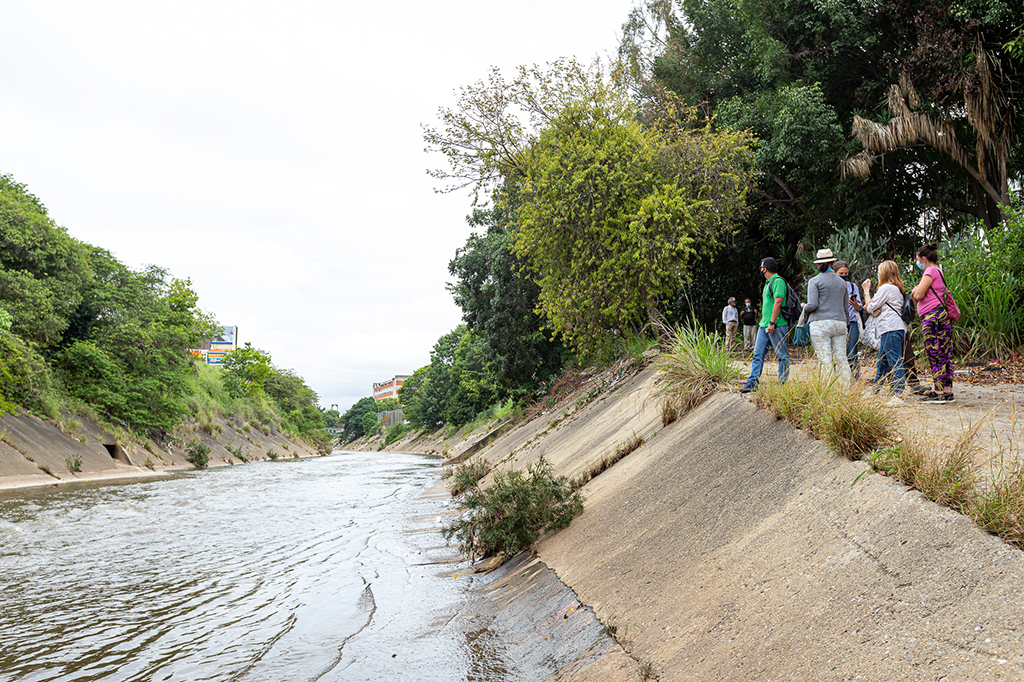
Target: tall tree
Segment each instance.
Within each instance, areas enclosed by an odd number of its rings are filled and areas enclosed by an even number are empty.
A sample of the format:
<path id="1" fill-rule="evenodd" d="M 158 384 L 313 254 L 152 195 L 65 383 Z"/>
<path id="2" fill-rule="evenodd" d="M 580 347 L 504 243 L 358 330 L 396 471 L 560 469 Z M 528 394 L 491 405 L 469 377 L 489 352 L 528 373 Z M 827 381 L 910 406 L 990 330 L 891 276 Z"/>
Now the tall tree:
<path id="1" fill-rule="evenodd" d="M 636 119 L 638 113 L 622 99 L 569 104 L 541 135 L 528 156 L 523 203 L 512 249 L 538 272 L 539 309 L 555 329 L 582 351 L 594 350 L 609 341 L 608 334 L 633 332 L 656 318 L 659 303 L 687 280 L 687 263 L 699 250 L 710 254 L 742 214 L 752 158 L 749 138 L 743 134 L 716 132 L 697 120 L 696 113 L 667 94 L 656 109 L 646 112 L 651 126 L 645 129 Z"/>
<path id="2" fill-rule="evenodd" d="M 68 318 L 76 308 L 91 277 L 85 246 L 72 238 L 50 218 L 44 205 L 21 184 L 8 175 L 0 175 L 0 305 L 12 316 L 12 330 L 26 341 L 45 348 L 58 342 L 68 325 Z"/>
<path id="3" fill-rule="evenodd" d="M 516 201 L 495 201 L 503 208 L 476 209 L 469 219 L 470 226 L 484 231 L 472 233 L 449 264 L 449 271 L 457 280 L 447 286 L 463 312 L 463 318 L 469 329 L 477 334 L 484 372 L 494 388 L 497 400 L 519 399 L 535 392 L 539 385 L 561 370 L 568 359 L 568 352 L 560 340 L 544 328 L 543 320 L 536 312 L 539 290 L 528 269 L 518 262 L 511 249 L 514 222 L 509 219 L 509 209 Z"/>

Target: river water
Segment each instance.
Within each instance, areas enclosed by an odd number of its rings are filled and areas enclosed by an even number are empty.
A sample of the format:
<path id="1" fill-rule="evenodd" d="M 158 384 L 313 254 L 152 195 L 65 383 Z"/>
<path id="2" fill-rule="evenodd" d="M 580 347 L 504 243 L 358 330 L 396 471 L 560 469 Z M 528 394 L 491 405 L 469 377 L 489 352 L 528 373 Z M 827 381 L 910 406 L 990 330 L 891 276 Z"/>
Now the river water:
<path id="1" fill-rule="evenodd" d="M 471 581 L 435 529 L 448 504 L 447 495 L 425 494 L 438 478 L 440 463 L 437 458 L 389 453 L 339 453 L 323 458 L 250 464 L 115 485 L 68 487 L 46 492 L 0 492 L 0 680 L 36 681 L 145 680 L 177 681 L 494 680 L 524 679 L 505 661 L 508 655 L 487 627 L 472 627 L 464 614 Z"/>

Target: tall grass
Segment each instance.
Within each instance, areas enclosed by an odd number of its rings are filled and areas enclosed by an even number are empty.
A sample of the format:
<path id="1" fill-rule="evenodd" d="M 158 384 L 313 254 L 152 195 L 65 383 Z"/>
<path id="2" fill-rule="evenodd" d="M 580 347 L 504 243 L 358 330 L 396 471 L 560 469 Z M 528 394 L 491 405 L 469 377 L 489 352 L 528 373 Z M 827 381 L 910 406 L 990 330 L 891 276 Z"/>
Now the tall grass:
<path id="1" fill-rule="evenodd" d="M 784 418 L 825 441 L 838 453 L 851 459 L 856 459 L 886 444 L 895 437 L 894 411 L 877 396 L 863 394 L 857 385 L 845 390 L 836 377 L 824 377 L 817 373 L 809 378 L 792 378 L 784 384 L 770 381 L 761 382 L 756 396 L 757 405 L 772 409 L 778 418 Z"/>
<path id="2" fill-rule="evenodd" d="M 742 376 L 741 370 L 732 363 L 731 354 L 722 335 L 709 332 L 693 321 L 690 326 L 675 328 L 669 331 L 665 350 L 660 351 L 656 366 L 660 371 L 655 381 L 659 394 L 665 397 L 668 407 L 684 413 L 693 409 L 708 396 Z"/>

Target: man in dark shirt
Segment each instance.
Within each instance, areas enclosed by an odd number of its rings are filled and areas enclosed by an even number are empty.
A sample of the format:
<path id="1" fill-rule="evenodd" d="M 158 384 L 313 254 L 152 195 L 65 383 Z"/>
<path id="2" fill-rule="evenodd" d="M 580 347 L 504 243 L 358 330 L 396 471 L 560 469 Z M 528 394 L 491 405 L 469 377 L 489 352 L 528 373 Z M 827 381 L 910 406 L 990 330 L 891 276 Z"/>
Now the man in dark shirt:
<path id="1" fill-rule="evenodd" d="M 743 326 L 744 351 L 752 351 L 756 340 L 758 325 L 758 311 L 752 304 L 751 300 L 748 297 L 745 301 L 745 306 L 740 311 L 740 320 Z"/>

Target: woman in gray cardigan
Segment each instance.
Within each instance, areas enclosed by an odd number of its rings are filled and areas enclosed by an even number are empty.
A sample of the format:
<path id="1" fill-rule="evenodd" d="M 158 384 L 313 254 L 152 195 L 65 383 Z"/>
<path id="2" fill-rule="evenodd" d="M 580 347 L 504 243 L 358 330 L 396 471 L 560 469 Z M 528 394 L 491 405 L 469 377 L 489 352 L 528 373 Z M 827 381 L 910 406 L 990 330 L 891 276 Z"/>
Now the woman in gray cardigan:
<path id="1" fill-rule="evenodd" d="M 810 329 L 810 338 L 822 370 L 827 373 L 837 371 L 843 383 L 848 385 L 851 376 L 851 372 L 846 353 L 847 333 L 847 322 L 849 318 L 849 302 L 845 282 L 830 269 L 835 259 L 830 249 L 822 249 L 817 252 L 816 262 L 820 273 L 808 281 L 807 293 L 808 300 L 803 309 L 807 312 Z"/>

